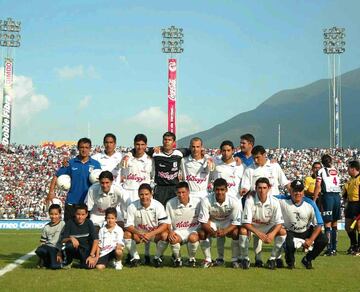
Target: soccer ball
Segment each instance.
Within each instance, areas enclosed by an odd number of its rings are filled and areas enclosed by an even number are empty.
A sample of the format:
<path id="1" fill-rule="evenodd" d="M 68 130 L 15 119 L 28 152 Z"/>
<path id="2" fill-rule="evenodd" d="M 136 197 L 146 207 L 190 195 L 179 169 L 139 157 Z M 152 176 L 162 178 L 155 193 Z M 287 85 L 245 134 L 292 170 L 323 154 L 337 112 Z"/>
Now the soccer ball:
<path id="1" fill-rule="evenodd" d="M 101 174 L 102 170 L 100 169 L 95 169 L 93 170 L 92 170 L 91 174 L 90 172 L 89 180 L 91 184 L 95 184 L 95 183 L 99 182 L 99 175 Z"/>
<path id="2" fill-rule="evenodd" d="M 70 189 L 71 185 L 71 177 L 69 175 L 63 174 L 65 175 L 60 175 L 57 179 L 57 187 L 62 190 L 64 191 L 68 191 Z"/>

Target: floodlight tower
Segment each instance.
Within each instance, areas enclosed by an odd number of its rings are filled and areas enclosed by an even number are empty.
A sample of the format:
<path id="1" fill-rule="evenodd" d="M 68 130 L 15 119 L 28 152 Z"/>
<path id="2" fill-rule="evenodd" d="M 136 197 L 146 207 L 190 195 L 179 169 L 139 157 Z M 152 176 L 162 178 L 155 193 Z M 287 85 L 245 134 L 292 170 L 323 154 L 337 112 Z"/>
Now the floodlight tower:
<path id="1" fill-rule="evenodd" d="M 7 20 L 0 20 L 0 46 L 4 47 L 5 51 L 4 66 L 4 85 L 3 92 L 2 115 L 2 128 L 1 144 L 5 146 L 8 150 L 10 145 L 11 131 L 11 119 L 13 99 L 14 98 L 12 89 L 13 85 L 13 57 L 14 49 L 20 46 L 20 38 L 21 23 L 10 18 L 5 19 Z"/>
<path id="2" fill-rule="evenodd" d="M 177 61 L 175 57 L 177 53 L 178 54 L 182 53 L 184 49 L 182 48 L 183 42 L 184 44 L 183 38 L 184 36 L 182 28 L 177 28 L 174 26 L 170 26 L 172 27 L 166 29 L 162 29 L 162 35 L 163 39 L 162 44 L 162 52 L 170 55 L 170 58 L 168 60 L 168 130 L 176 135 L 176 100 L 177 84 L 176 79 Z"/>
<path id="3" fill-rule="evenodd" d="M 333 28 L 323 29 L 324 43 L 324 47 L 323 52 L 328 55 L 328 62 L 330 79 L 329 94 L 329 100 L 330 142 L 330 147 L 338 148 L 342 146 L 342 131 L 341 98 L 341 87 L 340 64 L 340 55 L 345 52 L 345 28 L 339 28 L 334 26 Z"/>

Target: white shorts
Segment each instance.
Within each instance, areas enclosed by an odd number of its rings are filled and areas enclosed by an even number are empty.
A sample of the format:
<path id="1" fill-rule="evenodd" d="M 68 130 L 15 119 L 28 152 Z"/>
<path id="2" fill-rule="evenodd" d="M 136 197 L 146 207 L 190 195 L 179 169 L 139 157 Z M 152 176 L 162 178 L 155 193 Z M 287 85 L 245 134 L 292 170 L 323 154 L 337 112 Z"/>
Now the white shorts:
<path id="1" fill-rule="evenodd" d="M 126 193 L 128 198 L 130 198 L 131 202 L 133 202 L 139 199 L 138 190 L 136 189 L 126 189 L 122 187 L 122 190 Z"/>
<path id="2" fill-rule="evenodd" d="M 227 220 L 223 220 L 225 221 L 209 221 L 210 225 L 211 228 L 215 231 L 219 230 L 217 229 L 222 229 L 227 228 L 230 224 L 231 226 L 231 221 Z"/>
<path id="3" fill-rule="evenodd" d="M 91 214 L 90 216 L 90 220 L 92 221 L 95 226 L 97 226 L 102 227 L 106 221 L 105 219 L 105 215 L 106 214 L 102 215 Z"/>
<path id="4" fill-rule="evenodd" d="M 201 199 L 206 197 L 208 194 L 209 193 L 205 190 L 203 191 L 191 191 L 190 193 L 190 197 L 197 198 Z"/>
<path id="5" fill-rule="evenodd" d="M 178 229 L 173 231 L 181 238 L 182 242 L 182 243 L 186 243 L 190 234 L 195 233 L 197 233 L 197 229 Z"/>

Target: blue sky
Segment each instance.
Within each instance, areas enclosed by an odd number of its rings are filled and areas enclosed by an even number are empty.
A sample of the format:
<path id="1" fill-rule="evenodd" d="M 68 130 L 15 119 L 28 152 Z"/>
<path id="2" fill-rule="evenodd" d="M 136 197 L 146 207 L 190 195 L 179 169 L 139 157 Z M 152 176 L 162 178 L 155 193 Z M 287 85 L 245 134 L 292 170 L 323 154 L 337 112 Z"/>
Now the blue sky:
<path id="1" fill-rule="evenodd" d="M 147 134 L 151 145 L 158 145 L 161 141 L 161 134 L 166 131 L 167 107 L 167 56 L 161 52 L 161 29 L 173 25 L 184 28 L 184 52 L 178 59 L 178 137 L 207 129 L 234 116 L 239 113 L 253 109 L 266 99 L 280 90 L 299 87 L 328 76 L 326 56 L 322 52 L 322 28 L 335 26 L 346 27 L 346 51 L 341 58 L 341 71 L 345 72 L 360 67 L 360 21 L 358 16 L 360 1 L 280 1 L 275 0 L 253 1 L 119 1 L 18 1 L 0 1 L 0 19 L 11 17 L 22 22 L 22 42 L 15 55 L 15 85 L 16 101 L 13 110 L 13 142 L 37 144 L 45 140 L 74 140 L 87 135 L 90 127 L 90 135 L 95 144 L 101 144 L 103 135 L 108 131 L 117 134 L 120 145 L 131 145 L 134 135 L 140 132 Z"/>

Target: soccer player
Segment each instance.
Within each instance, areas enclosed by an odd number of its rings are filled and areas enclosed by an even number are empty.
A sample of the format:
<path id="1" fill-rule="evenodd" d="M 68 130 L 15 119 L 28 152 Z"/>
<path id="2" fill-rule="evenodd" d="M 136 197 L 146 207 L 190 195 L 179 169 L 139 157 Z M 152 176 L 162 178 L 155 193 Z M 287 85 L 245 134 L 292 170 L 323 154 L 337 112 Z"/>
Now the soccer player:
<path id="1" fill-rule="evenodd" d="M 203 146 L 202 140 L 198 137 L 193 137 L 190 142 L 190 147 L 191 155 L 187 156 L 182 159 L 181 168 L 181 173 L 182 179 L 188 183 L 190 191 L 190 196 L 200 198 L 206 197 L 208 194 L 207 190 L 209 182 L 210 171 L 213 170 L 214 164 L 211 158 L 202 154 L 202 150 Z"/>
<path id="2" fill-rule="evenodd" d="M 97 253 L 99 241 L 98 238 L 98 234 L 95 229 L 95 227 L 91 220 L 87 219 L 88 211 L 86 204 L 79 204 L 75 206 L 75 213 L 74 218 L 69 220 L 66 222 L 62 236 L 62 242 L 65 247 L 64 251 L 65 255 L 65 260 L 66 266 L 63 268 L 70 268 L 73 260 L 75 258 L 80 260 L 80 268 L 90 269 L 95 268 L 98 258 Z M 58 252 L 58 257 L 62 258 L 61 252 Z"/>
<path id="3" fill-rule="evenodd" d="M 160 202 L 165 206 L 168 200 L 176 196 L 176 186 L 179 181 L 179 175 L 181 160 L 183 157 L 183 153 L 178 150 L 173 148 L 176 140 L 176 136 L 170 132 L 166 132 L 163 136 L 163 145 L 159 153 L 154 153 L 152 157 L 153 157 L 155 172 L 155 178 L 154 180 L 156 184 L 154 192 L 154 198 Z"/>
<path id="4" fill-rule="evenodd" d="M 39 262 L 38 267 L 44 267 L 52 269 L 61 269 L 61 263 L 57 261 L 57 254 L 60 249 L 61 251 L 61 243 L 59 242 L 61 233 L 65 224 L 65 222 L 61 220 L 61 209 L 60 205 L 53 204 L 49 206 L 49 211 L 50 222 L 45 225 L 42 231 L 40 242 L 41 244 L 36 250 L 35 252 L 39 258 Z"/>
<path id="5" fill-rule="evenodd" d="M 103 152 L 97 153 L 91 157 L 96 160 L 100 163 L 101 167 L 102 170 L 106 170 L 112 172 L 114 178 L 114 182 L 115 182 L 117 177 L 118 177 L 120 170 L 120 164 L 122 157 L 122 156 L 121 152 L 117 152 L 116 149 L 116 140 L 117 140 L 115 135 L 111 133 L 108 133 L 104 136 L 103 140 L 104 148 L 105 148 Z"/>
<path id="6" fill-rule="evenodd" d="M 217 240 L 217 248 L 218 256 L 214 264 L 218 266 L 224 265 L 224 251 L 225 237 L 232 237 L 232 265 L 235 269 L 239 267 L 238 259 L 239 253 L 239 241 L 238 228 L 241 223 L 241 203 L 234 197 L 228 194 L 228 184 L 225 179 L 219 178 L 214 181 L 214 192 L 210 194 L 201 201 L 199 220 L 204 235 L 200 235 L 200 244 L 206 256 L 202 267 L 207 268 L 212 266 L 210 247 L 210 238 L 212 237 L 224 239 L 222 240 Z"/>
<path id="7" fill-rule="evenodd" d="M 236 159 L 236 158 L 240 159 L 241 163 L 245 165 L 245 167 L 247 167 L 254 163 L 253 157 L 251 152 L 253 148 L 255 143 L 255 139 L 253 135 L 248 133 L 249 134 L 245 134 L 240 137 L 240 149 L 241 151 L 234 154 L 234 158 Z"/>
<path id="8" fill-rule="evenodd" d="M 240 249 L 241 267 L 247 270 L 250 266 L 248 247 L 249 244 L 248 231 L 253 233 L 254 235 L 255 267 L 262 267 L 263 263 L 261 257 L 261 245 L 257 245 L 260 239 L 263 243 L 271 244 L 274 240 L 274 245 L 269 259 L 266 266 L 270 269 L 281 268 L 284 266 L 281 256 L 281 249 L 286 237 L 286 230 L 282 228 L 283 220 L 280 206 L 278 200 L 271 195 L 269 193 L 271 186 L 269 180 L 266 178 L 259 178 L 256 182 L 256 196 L 248 195 L 245 202 L 245 206 L 242 215 L 242 226 L 240 229 Z"/>
<path id="9" fill-rule="evenodd" d="M 315 203 L 311 200 L 307 198 L 304 198 L 304 184 L 299 180 L 294 180 L 290 186 L 290 196 L 280 195 L 276 196 L 279 200 L 287 234 L 285 242 L 285 257 L 288 269 L 295 269 L 295 258 L 294 254 L 296 250 L 294 242 L 294 238 L 298 238 L 304 240 L 303 247 L 310 250 L 302 259 L 302 264 L 308 269 L 312 269 L 312 262 L 321 252 L 326 247 L 327 241 L 326 236 L 321 232 L 323 224 L 323 221 L 320 213 Z M 308 249 L 313 246 L 312 250 Z"/>
<path id="10" fill-rule="evenodd" d="M 105 210 L 106 225 L 101 228 L 99 232 L 99 244 L 97 253 L 98 259 L 96 266 L 96 268 L 101 270 L 105 268 L 110 261 L 114 260 L 113 264 L 116 270 L 121 270 L 123 267 L 121 259 L 122 259 L 124 244 L 124 239 L 123 237 L 124 233 L 122 229 L 116 224 L 117 220 L 117 211 L 115 207 L 110 207 Z"/>
<path id="11" fill-rule="evenodd" d="M 137 134 L 134 139 L 134 150 L 126 154 L 127 159 L 123 161 L 121 168 L 121 175 L 118 179 L 124 189 L 128 194 L 129 197 L 132 202 L 138 200 L 138 188 L 142 183 L 146 183 L 150 184 L 153 180 L 153 161 L 151 157 L 145 152 L 147 148 L 147 137 L 143 134 Z"/>
<path id="12" fill-rule="evenodd" d="M 321 191 L 322 194 L 321 199 L 322 213 L 323 219 L 325 223 L 325 233 L 328 240 L 328 244 L 327 249 L 324 255 L 327 256 L 331 256 L 336 255 L 337 249 L 337 221 L 341 218 L 340 205 L 340 180 L 338 176 L 338 172 L 332 165 L 332 159 L 330 155 L 326 154 L 321 157 L 321 162 L 323 166 L 318 172 L 314 194 L 314 201 L 316 201 Z"/>
<path id="13" fill-rule="evenodd" d="M 220 147 L 221 153 L 221 159 L 215 159 L 215 170 L 211 172 L 211 179 L 215 180 L 219 178 L 222 178 L 226 180 L 228 184 L 228 194 L 235 198 L 240 199 L 240 195 L 239 191 L 241 179 L 244 171 L 244 167 L 242 164 L 238 165 L 237 164 L 233 156 L 234 152 L 234 146 L 232 142 L 228 140 L 226 140 L 221 143 Z"/>
<path id="14" fill-rule="evenodd" d="M 360 241 L 357 241 L 356 234 L 356 229 L 358 232 L 358 239 L 360 232 L 360 227 L 358 222 L 353 230 L 350 227 L 353 221 L 360 213 L 360 198 L 359 194 L 360 186 L 360 165 L 359 161 L 350 161 L 348 165 L 348 174 L 350 175 L 350 179 L 345 183 L 343 190 L 343 198 L 347 202 L 345 210 L 345 229 L 347 233 L 350 240 L 350 246 L 347 252 L 348 254 L 357 255 L 360 251 Z"/>
<path id="15" fill-rule="evenodd" d="M 304 192 L 305 196 L 313 200 L 314 196 L 315 187 L 316 183 L 317 173 L 321 168 L 321 163 L 319 162 L 314 162 L 312 165 L 311 171 L 311 175 L 304 178 Z"/>
<path id="16" fill-rule="evenodd" d="M 275 162 L 274 163 L 270 162 L 267 158 L 266 151 L 263 146 L 257 145 L 252 150 L 252 154 L 254 159 L 254 163 L 245 169 L 242 179 L 241 184 L 241 194 L 243 195 L 250 191 L 255 191 L 255 183 L 260 177 L 264 177 L 268 178 L 271 185 L 270 192 L 271 195 L 277 195 L 280 193 L 279 186 L 285 187 L 289 190 L 289 182 L 279 164 Z"/>
<path id="17" fill-rule="evenodd" d="M 164 208 L 163 205 L 152 197 L 152 187 L 148 184 L 145 183 L 140 185 L 139 190 L 139 199 L 128 206 L 124 237 L 125 239 L 125 246 L 131 255 L 130 266 L 133 267 L 137 267 L 140 263 L 140 257 L 137 251 L 136 244 L 149 242 L 153 240 L 157 243 L 157 249 L 154 261 L 155 268 L 162 266 L 162 260 L 160 256 L 167 247 L 166 236 L 162 237 L 161 236 L 168 227 L 170 223 Z"/>
<path id="18" fill-rule="evenodd" d="M 85 199 L 85 203 L 87 204 L 90 214 L 90 218 L 94 225 L 99 228 L 104 225 L 105 219 L 105 212 L 107 208 L 112 207 L 118 207 L 120 211 L 117 216 L 118 224 L 123 227 L 124 225 L 124 219 L 126 212 L 127 207 L 131 202 L 126 193 L 117 185 L 113 183 L 113 174 L 109 171 L 102 171 L 99 176 L 99 183 L 94 184 L 89 188 L 87 196 Z"/>
<path id="19" fill-rule="evenodd" d="M 74 214 L 75 210 L 75 205 L 79 204 L 83 204 L 89 188 L 91 185 L 89 178 L 90 173 L 95 169 L 101 169 L 100 163 L 90 157 L 91 144 L 91 140 L 87 138 L 82 138 L 78 141 L 77 146 L 79 153 L 75 158 L 69 160 L 67 167 L 61 167 L 51 181 L 49 189 L 49 193 L 46 200 L 50 201 L 55 198 L 55 190 L 57 178 L 61 175 L 66 174 L 71 177 L 71 186 L 66 198 L 64 214 L 64 220 L 65 222 L 72 218 Z"/>
<path id="20" fill-rule="evenodd" d="M 166 231 L 168 233 L 167 238 L 171 246 L 174 262 L 174 266 L 178 267 L 182 266 L 182 261 L 180 253 L 181 244 L 187 244 L 187 247 L 189 259 L 189 266 L 194 267 L 196 266 L 195 256 L 199 243 L 199 238 L 198 233 L 200 225 L 198 219 L 200 207 L 200 199 L 195 197 L 190 196 L 190 192 L 188 183 L 183 181 L 176 186 L 177 190 L 177 196 L 168 201 L 166 207 L 166 211 L 171 223 L 170 230 Z"/>

